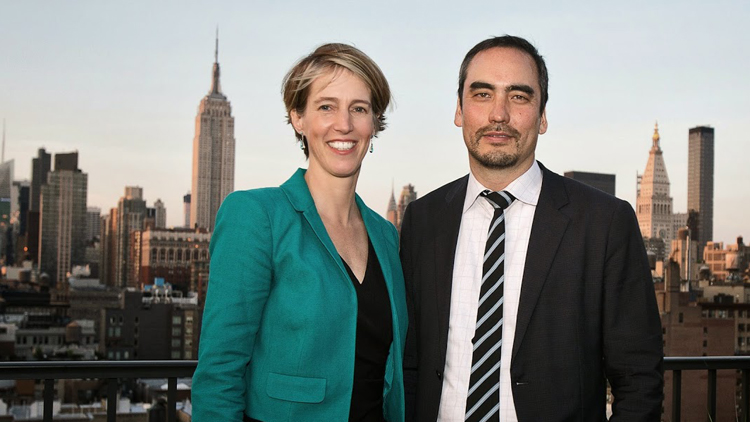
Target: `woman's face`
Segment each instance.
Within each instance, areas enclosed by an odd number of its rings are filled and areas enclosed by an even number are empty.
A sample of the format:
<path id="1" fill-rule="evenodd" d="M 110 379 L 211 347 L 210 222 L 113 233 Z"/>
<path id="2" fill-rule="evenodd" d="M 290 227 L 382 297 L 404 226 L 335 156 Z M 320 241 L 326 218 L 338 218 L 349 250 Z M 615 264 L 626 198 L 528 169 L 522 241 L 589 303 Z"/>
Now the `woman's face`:
<path id="1" fill-rule="evenodd" d="M 366 154 L 375 130 L 371 101 L 371 93 L 366 84 L 357 76 L 345 69 L 336 69 L 327 72 L 315 79 L 311 85 L 304 113 L 300 115 L 293 110 L 291 116 L 295 130 L 306 137 L 309 151 L 309 171 L 323 171 L 336 177 L 349 177 L 358 174 L 363 159 Z"/>

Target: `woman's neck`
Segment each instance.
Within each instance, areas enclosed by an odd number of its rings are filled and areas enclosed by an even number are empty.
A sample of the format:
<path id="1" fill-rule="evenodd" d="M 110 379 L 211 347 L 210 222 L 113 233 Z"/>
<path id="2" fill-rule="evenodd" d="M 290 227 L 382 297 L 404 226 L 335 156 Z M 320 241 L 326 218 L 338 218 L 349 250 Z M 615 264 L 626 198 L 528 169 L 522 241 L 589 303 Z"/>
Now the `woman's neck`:
<path id="1" fill-rule="evenodd" d="M 319 215 L 325 222 L 338 224 L 345 227 L 350 225 L 352 221 L 359 218 L 359 211 L 356 205 L 355 198 L 355 191 L 359 172 L 349 177 L 337 177 L 329 174 L 321 169 L 313 167 L 308 169 L 304 176 Z"/>

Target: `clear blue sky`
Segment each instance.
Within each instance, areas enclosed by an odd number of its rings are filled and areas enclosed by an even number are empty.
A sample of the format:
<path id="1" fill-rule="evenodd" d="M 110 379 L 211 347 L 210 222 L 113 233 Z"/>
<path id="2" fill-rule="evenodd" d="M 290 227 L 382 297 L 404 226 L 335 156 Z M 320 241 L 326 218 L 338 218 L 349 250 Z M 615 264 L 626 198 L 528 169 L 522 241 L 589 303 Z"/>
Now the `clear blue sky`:
<path id="1" fill-rule="evenodd" d="M 15 159 L 16 179 L 30 179 L 30 161 L 40 146 L 53 153 L 78 150 L 80 167 L 89 174 L 89 206 L 100 206 L 104 212 L 115 205 L 126 185 L 140 185 L 150 206 L 159 197 L 167 205 L 169 225 L 182 224 L 182 195 L 190 189 L 192 144 L 197 106 L 210 87 L 215 27 L 219 26 L 223 91 L 232 102 L 236 131 L 236 189 L 278 185 L 305 163 L 285 119 L 279 84 L 288 67 L 319 44 L 334 41 L 354 44 L 375 59 L 391 82 L 396 106 L 388 115 L 389 126 L 375 142 L 375 152 L 366 158 L 357 191 L 372 208 L 384 214 L 393 181 L 397 195 L 404 183 L 413 183 L 420 196 L 469 171 L 460 130 L 453 125 L 458 65 L 468 49 L 485 37 L 507 33 L 529 38 L 546 58 L 550 73 L 549 131 L 541 137 L 536 157 L 557 173 L 572 170 L 616 173 L 618 196 L 634 204 L 636 173 L 645 171 L 654 123 L 658 119 L 675 211 L 686 212 L 688 128 L 708 124 L 716 129 L 715 240 L 733 243 L 738 234 L 750 239 L 750 143 L 746 124 L 750 121 L 750 29 L 750 1 L 513 2 L 501 1 L 431 2 L 246 1 L 228 2 L 76 1 L 54 2 L 0 0 L 0 117 L 7 120 L 6 159 Z"/>

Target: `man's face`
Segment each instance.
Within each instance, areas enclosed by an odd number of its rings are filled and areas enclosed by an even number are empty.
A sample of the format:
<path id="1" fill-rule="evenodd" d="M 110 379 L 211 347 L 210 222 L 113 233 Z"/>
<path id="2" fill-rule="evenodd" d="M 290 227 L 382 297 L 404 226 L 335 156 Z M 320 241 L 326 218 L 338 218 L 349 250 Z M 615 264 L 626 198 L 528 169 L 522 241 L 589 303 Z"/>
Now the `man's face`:
<path id="1" fill-rule="evenodd" d="M 468 150 L 472 169 L 480 166 L 486 169 L 514 169 L 520 172 L 529 168 L 533 162 L 538 135 L 546 132 L 547 124 L 545 112 L 540 113 L 541 94 L 536 66 L 532 58 L 523 51 L 512 48 L 501 47 L 485 50 L 477 54 L 469 64 L 463 92 L 463 107 L 458 101 L 454 121 L 455 125 L 462 128 L 464 140 Z"/>

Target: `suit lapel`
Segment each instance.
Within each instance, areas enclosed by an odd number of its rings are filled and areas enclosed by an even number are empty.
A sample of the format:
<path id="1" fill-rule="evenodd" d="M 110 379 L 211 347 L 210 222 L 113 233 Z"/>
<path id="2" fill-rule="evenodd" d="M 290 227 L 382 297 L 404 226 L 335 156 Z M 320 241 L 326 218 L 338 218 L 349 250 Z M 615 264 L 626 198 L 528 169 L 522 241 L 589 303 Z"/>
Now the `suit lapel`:
<path id="1" fill-rule="evenodd" d="M 337 251 L 329 236 L 321 219 L 318 213 L 306 182 L 304 178 L 305 173 L 305 169 L 298 169 L 291 178 L 281 185 L 282 190 L 286 195 L 291 204 L 297 211 L 302 213 L 304 217 L 321 243 L 326 249 L 337 266 L 345 278 L 345 281 L 350 282 L 349 276 Z"/>
<path id="2" fill-rule="evenodd" d="M 437 314 L 440 339 L 438 344 L 441 348 L 441 358 L 445 360 L 449 322 L 452 284 L 454 261 L 468 180 L 468 175 L 455 182 L 455 186 L 446 194 L 444 207 L 436 212 L 434 221 L 443 227 L 435 227 L 434 248 L 435 253 L 434 260 L 436 278 L 435 282 L 437 305 Z"/>
<path id="3" fill-rule="evenodd" d="M 512 354 L 512 360 L 518 351 L 522 342 L 542 289 L 547 278 L 565 231 L 570 219 L 559 210 L 569 202 L 566 190 L 560 176 L 551 172 L 539 163 L 543 173 L 543 183 L 532 226 L 526 257 L 524 273 L 519 302 L 515 335 Z"/>

